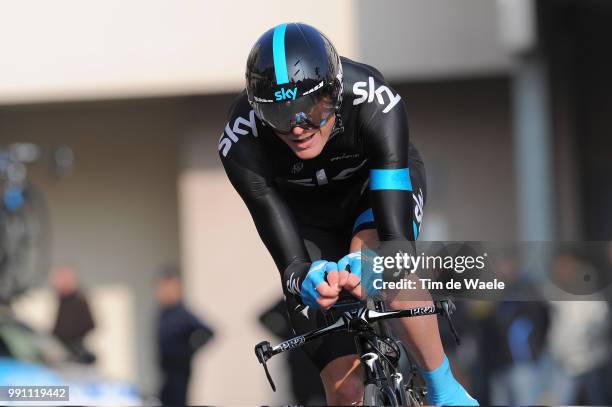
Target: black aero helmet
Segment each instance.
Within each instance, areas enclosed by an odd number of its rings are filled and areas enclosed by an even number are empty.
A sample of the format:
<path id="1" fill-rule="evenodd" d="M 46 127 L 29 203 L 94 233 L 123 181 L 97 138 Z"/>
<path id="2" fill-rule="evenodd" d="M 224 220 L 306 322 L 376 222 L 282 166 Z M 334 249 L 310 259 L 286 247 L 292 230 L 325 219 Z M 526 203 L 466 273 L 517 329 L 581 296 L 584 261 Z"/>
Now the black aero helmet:
<path id="1" fill-rule="evenodd" d="M 289 133 L 293 127 L 317 128 L 323 125 L 340 106 L 342 91 L 342 69 L 340 59 L 332 43 L 317 29 L 302 23 L 291 23 L 279 25 L 269 30 L 260 37 L 253 47 L 248 57 L 246 71 L 246 89 L 249 102 L 260 119 L 266 124 L 281 133 Z"/>

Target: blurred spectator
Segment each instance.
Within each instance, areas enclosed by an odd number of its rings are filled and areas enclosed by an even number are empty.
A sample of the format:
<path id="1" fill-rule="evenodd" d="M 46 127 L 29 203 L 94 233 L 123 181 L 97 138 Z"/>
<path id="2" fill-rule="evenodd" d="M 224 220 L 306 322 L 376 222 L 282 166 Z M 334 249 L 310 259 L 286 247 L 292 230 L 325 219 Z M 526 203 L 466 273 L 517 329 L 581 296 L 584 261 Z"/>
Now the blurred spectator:
<path id="1" fill-rule="evenodd" d="M 480 344 L 486 370 L 490 376 L 490 405 L 533 405 L 538 403 L 543 385 L 540 373 L 549 325 L 549 310 L 546 303 L 538 300 L 542 297 L 529 273 L 523 272 L 518 268 L 516 254 L 510 252 L 501 257 L 495 269 L 495 276 L 508 284 L 504 294 L 506 298 L 521 298 L 523 301 L 502 301 L 495 303 L 494 311 L 482 321 Z"/>
<path id="2" fill-rule="evenodd" d="M 191 361 L 195 352 L 212 338 L 213 332 L 186 308 L 183 302 L 182 286 L 179 269 L 175 267 L 169 267 L 164 269 L 156 287 L 157 299 L 160 307 L 157 330 L 157 338 L 159 357 L 159 361 L 163 376 L 163 382 L 160 392 L 160 399 L 163 405 L 181 406 L 186 405 L 189 380 L 191 375 Z"/>
<path id="3" fill-rule="evenodd" d="M 546 373 L 550 380 L 549 388 L 551 392 L 548 396 L 547 403 L 563 405 L 576 404 L 607 405 L 612 401 L 608 393 L 608 386 L 607 381 L 610 374 L 609 360 L 610 356 L 609 319 L 609 308 L 607 303 L 598 301 L 556 301 L 552 303 L 554 309 L 550 340 L 550 357 L 548 361 L 549 365 Z M 585 399 L 578 399 L 581 391 Z"/>
<path id="4" fill-rule="evenodd" d="M 76 361 L 83 363 L 93 363 L 96 358 L 84 345 L 84 339 L 87 334 L 95 328 L 95 326 L 88 302 L 84 294 L 80 291 L 75 269 L 67 265 L 61 265 L 52 269 L 50 276 L 50 282 L 58 297 L 59 305 L 53 331 L 53 335 L 63 342 L 72 353 Z"/>
<path id="5" fill-rule="evenodd" d="M 440 320 L 439 327 L 444 347 L 456 377 L 477 400 L 482 405 L 490 404 L 489 384 L 490 374 L 488 362 L 483 355 L 487 348 L 495 345 L 493 335 L 483 321 L 487 320 L 495 310 L 495 303 L 491 301 L 460 300 L 455 301 L 457 309 L 452 315 L 453 321 L 459 331 L 461 346 L 457 345 L 448 324 Z"/>
<path id="6" fill-rule="evenodd" d="M 561 405 L 576 404 L 606 405 L 612 402 L 609 391 L 608 380 L 610 376 L 610 359 L 611 355 L 610 338 L 610 313 L 609 302 L 591 300 L 589 301 L 551 301 L 553 311 L 549 344 L 550 351 L 545 376 L 549 378 L 550 393 L 544 401 L 548 404 L 557 404 Z M 556 257 L 553 267 L 553 277 L 564 286 L 563 282 L 579 281 L 576 276 L 580 277 L 593 274 L 593 265 L 573 254 L 564 253 Z"/>

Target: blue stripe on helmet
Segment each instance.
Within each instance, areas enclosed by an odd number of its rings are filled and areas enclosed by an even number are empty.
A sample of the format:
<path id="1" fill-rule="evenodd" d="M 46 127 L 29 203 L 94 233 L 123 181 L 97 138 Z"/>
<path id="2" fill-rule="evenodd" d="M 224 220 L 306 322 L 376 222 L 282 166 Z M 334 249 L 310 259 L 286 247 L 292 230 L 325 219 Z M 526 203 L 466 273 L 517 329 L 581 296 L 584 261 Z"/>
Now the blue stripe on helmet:
<path id="1" fill-rule="evenodd" d="M 279 85 L 289 83 L 286 63 L 285 44 L 285 34 L 287 23 L 275 27 L 273 34 L 273 57 L 275 70 L 276 82 Z"/>
<path id="2" fill-rule="evenodd" d="M 370 190 L 399 190 L 412 191 L 412 187 L 409 170 L 408 168 L 403 168 L 401 169 L 372 169 L 370 172 Z"/>

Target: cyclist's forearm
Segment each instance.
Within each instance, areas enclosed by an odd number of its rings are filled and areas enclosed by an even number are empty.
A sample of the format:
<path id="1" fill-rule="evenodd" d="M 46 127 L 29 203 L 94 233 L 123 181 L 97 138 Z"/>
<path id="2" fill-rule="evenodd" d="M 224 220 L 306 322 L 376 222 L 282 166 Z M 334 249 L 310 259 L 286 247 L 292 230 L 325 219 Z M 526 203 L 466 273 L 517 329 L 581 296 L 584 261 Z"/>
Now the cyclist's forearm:
<path id="1" fill-rule="evenodd" d="M 239 154 L 235 157 L 230 154 L 226 157 L 221 155 L 222 162 L 231 183 L 246 205 L 263 242 L 272 256 L 278 269 L 282 272 L 292 263 L 300 260 L 309 261 L 308 254 L 300 235 L 299 230 L 291 210 L 277 190 L 273 180 L 274 175 L 270 168 L 265 166 L 265 161 L 261 159 L 251 159 L 257 153 L 253 150 L 253 154 L 245 156 L 250 160 Z"/>
<path id="2" fill-rule="evenodd" d="M 302 259 L 303 260 L 298 260 L 291 263 L 285 268 L 281 270 L 281 278 L 283 282 L 283 290 L 295 295 L 299 295 L 301 290 L 301 286 L 304 279 L 309 271 L 310 263 Z"/>
<path id="3" fill-rule="evenodd" d="M 405 241 L 407 242 L 416 240 L 415 230 L 412 224 L 413 222 L 414 205 L 410 204 L 413 200 L 412 191 L 408 190 L 398 190 L 387 189 L 385 190 L 375 190 L 371 191 L 372 204 L 380 243 L 392 241 L 392 242 Z M 411 250 L 412 245 L 406 244 L 405 250 Z M 409 176 L 407 171 L 404 176 Z"/>
<path id="4" fill-rule="evenodd" d="M 309 257 L 295 221 L 292 214 L 279 196 L 274 192 L 270 192 L 267 196 L 258 198 L 256 201 L 248 201 L 246 202 L 260 237 L 262 241 L 272 256 L 279 271 L 283 273 L 292 263 L 309 262 Z"/>

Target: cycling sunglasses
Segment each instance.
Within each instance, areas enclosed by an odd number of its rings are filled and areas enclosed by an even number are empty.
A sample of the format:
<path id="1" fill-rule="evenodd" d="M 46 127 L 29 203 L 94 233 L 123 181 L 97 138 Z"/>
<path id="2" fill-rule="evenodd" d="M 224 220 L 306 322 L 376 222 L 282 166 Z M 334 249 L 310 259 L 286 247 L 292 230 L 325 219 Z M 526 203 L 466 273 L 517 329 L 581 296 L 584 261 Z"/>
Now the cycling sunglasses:
<path id="1" fill-rule="evenodd" d="M 303 96 L 295 100 L 278 103 L 255 103 L 254 108 L 259 118 L 276 132 L 282 134 L 289 134 L 296 126 L 307 130 L 318 129 L 327 123 L 329 119 L 335 112 L 337 107 L 330 96 L 323 94 L 318 95 L 309 95 Z"/>

